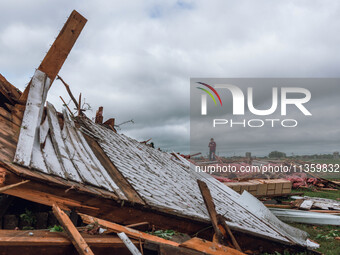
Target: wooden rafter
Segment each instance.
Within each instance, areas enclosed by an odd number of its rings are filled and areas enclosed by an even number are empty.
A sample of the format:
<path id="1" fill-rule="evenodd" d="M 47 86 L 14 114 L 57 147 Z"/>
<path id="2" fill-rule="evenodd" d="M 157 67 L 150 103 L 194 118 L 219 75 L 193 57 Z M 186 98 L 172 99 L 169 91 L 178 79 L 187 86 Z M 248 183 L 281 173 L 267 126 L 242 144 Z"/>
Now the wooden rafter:
<path id="1" fill-rule="evenodd" d="M 24 181 L 17 183 L 1 187 L 0 188 L 0 193 L 1 193 L 7 190 L 17 187 L 30 181 L 31 180 L 24 180 Z"/>
<path id="2" fill-rule="evenodd" d="M 47 53 L 45 57 L 41 63 L 38 69 L 39 70 L 47 74 L 51 81 L 51 86 L 67 57 L 81 32 L 87 21 L 81 14 L 74 10 L 69 17 L 59 34 Z M 25 105 L 27 98 L 30 87 L 30 83 L 23 93 L 20 98 L 20 102 Z"/>
<path id="3" fill-rule="evenodd" d="M 226 239 L 230 238 L 233 246 L 239 251 L 241 251 L 241 249 L 239 245 L 227 224 L 225 223 L 225 219 L 220 215 L 216 213 L 215 205 L 209 189 L 205 182 L 198 180 L 197 180 L 199 187 L 210 217 L 215 233 L 217 240 L 220 244 L 224 244 L 226 243 Z"/>
<path id="4" fill-rule="evenodd" d="M 80 234 L 69 218 L 67 214 L 59 208 L 57 204 L 54 204 L 52 208 L 54 214 L 70 238 L 73 244 L 77 250 L 79 254 L 84 255 L 94 255 L 92 251 L 84 239 Z"/>
<path id="5" fill-rule="evenodd" d="M 117 233 L 123 232 L 128 236 L 133 238 L 145 240 L 152 241 L 160 243 L 167 244 L 174 246 L 178 246 L 179 244 L 175 242 L 171 241 L 149 234 L 133 229 L 124 226 L 111 222 L 100 219 L 87 215 L 79 213 L 84 223 L 89 224 L 95 223 L 96 222 L 100 225 L 109 229 Z"/>

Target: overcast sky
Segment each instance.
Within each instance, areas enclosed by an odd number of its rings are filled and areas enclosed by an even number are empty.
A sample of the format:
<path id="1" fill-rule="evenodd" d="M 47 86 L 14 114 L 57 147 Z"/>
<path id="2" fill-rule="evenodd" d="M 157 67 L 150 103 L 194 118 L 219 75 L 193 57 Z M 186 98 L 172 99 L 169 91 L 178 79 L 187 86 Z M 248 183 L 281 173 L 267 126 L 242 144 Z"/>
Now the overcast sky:
<path id="1" fill-rule="evenodd" d="M 95 111 L 86 113 L 92 118 L 98 106 L 104 106 L 104 120 L 113 117 L 118 124 L 127 120 L 133 119 L 135 123 L 122 126 L 122 132 L 141 141 L 151 138 L 156 146 L 166 150 L 189 152 L 189 105 L 190 77 L 339 77 L 340 57 L 340 2 L 336 0 L 304 1 L 259 1 L 99 1 L 78 1 L 13 0 L 0 2 L 0 72 L 19 89 L 23 90 L 73 9 L 75 9 L 89 20 L 59 74 L 69 83 L 73 92 L 77 97 L 80 92 Z M 54 82 L 48 98 L 59 110 L 62 104 L 58 96 L 68 97 L 64 88 L 59 81 Z"/>

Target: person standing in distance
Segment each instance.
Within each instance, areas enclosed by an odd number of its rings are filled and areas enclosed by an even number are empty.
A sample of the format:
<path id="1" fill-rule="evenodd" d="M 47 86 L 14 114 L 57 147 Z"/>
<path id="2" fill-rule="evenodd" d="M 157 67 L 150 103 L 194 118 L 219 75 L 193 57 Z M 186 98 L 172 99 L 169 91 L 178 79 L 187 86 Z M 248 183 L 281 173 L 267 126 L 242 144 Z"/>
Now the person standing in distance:
<path id="1" fill-rule="evenodd" d="M 216 143 L 212 137 L 210 140 L 209 146 L 208 144 L 209 150 L 209 159 L 210 161 L 214 161 L 215 159 Z"/>

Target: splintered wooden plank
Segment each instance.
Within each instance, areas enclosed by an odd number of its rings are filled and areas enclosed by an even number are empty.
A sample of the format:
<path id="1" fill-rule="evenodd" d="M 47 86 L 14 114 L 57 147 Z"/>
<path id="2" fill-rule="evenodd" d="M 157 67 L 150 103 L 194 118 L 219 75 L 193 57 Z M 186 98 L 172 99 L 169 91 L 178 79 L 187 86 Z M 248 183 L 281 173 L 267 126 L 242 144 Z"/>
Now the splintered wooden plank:
<path id="1" fill-rule="evenodd" d="M 38 69 L 39 70 L 47 74 L 47 75 L 53 83 L 56 76 L 60 70 L 63 64 L 75 43 L 80 33 L 85 25 L 87 21 L 84 17 L 74 10 L 71 14 L 60 32 L 58 36 L 50 48 Z M 28 85 L 23 93 L 20 98 L 21 103 L 27 100 L 28 91 L 30 90 L 30 85 Z"/>
<path id="2" fill-rule="evenodd" d="M 241 252 L 231 248 L 222 245 L 198 238 L 195 237 L 181 244 L 180 243 L 180 247 L 184 247 L 190 249 L 203 252 L 207 254 L 216 255 L 243 255 L 245 254 Z"/>
<path id="3" fill-rule="evenodd" d="M 219 230 L 217 215 L 214 202 L 209 189 L 206 184 L 206 183 L 200 180 L 197 180 L 198 185 L 199 187 L 204 201 L 211 220 L 214 230 L 220 244 L 223 244 L 223 236 L 220 229 Z"/>
<path id="4" fill-rule="evenodd" d="M 79 213 L 78 213 L 81 217 L 84 223 L 89 224 L 95 223 L 96 222 L 100 225 L 109 229 L 116 233 L 124 232 L 128 237 L 144 240 L 166 244 L 174 246 L 179 246 L 179 244 L 175 242 L 168 240 L 149 234 L 130 228 L 111 222 L 96 218 L 85 214 Z"/>
<path id="5" fill-rule="evenodd" d="M 7 190 L 11 189 L 15 187 L 17 187 L 30 181 L 31 180 L 24 180 L 24 181 L 17 183 L 1 187 L 0 188 L 0 193 L 1 193 Z"/>
<path id="6" fill-rule="evenodd" d="M 65 145 L 58 120 L 56 111 L 52 104 L 48 103 L 47 104 L 47 115 L 51 132 L 50 133 L 52 142 L 58 159 L 65 176 L 69 179 L 80 182 L 81 178 L 79 177 L 78 173 L 69 157 L 69 153 L 67 148 Z"/>
<path id="7" fill-rule="evenodd" d="M 124 232 L 122 232 L 117 234 L 119 238 L 123 241 L 126 246 L 133 255 L 143 255 L 140 252 L 128 237 Z"/>
<path id="8" fill-rule="evenodd" d="M 49 206 L 54 206 L 52 205 L 56 203 L 64 210 L 70 210 L 73 208 L 81 208 L 98 211 L 99 209 L 100 208 L 85 205 L 81 202 L 71 199 L 56 195 L 47 192 L 34 189 L 31 184 L 31 186 L 26 188 L 22 186 L 12 188 L 5 191 L 3 191 L 3 193 L 17 197 L 23 198 L 23 199 L 37 203 L 42 204 Z"/>
<path id="9" fill-rule="evenodd" d="M 46 99 L 47 92 L 50 85 L 50 80 L 45 73 L 38 70 L 36 70 L 31 82 L 31 88 L 28 95 L 27 101 L 20 132 L 19 139 L 17 145 L 16 153 L 14 158 L 14 162 L 26 166 L 30 166 L 31 157 L 34 144 L 36 142 L 38 130 L 41 120 L 43 111 L 44 103 Z"/>
<path id="10" fill-rule="evenodd" d="M 84 239 L 80 234 L 69 218 L 64 211 L 61 210 L 58 206 L 59 205 L 54 204 L 52 208 L 53 210 L 54 215 L 55 215 L 59 222 L 63 227 L 70 238 L 73 244 L 77 250 L 79 254 L 84 255 L 94 255 L 94 254 Z"/>

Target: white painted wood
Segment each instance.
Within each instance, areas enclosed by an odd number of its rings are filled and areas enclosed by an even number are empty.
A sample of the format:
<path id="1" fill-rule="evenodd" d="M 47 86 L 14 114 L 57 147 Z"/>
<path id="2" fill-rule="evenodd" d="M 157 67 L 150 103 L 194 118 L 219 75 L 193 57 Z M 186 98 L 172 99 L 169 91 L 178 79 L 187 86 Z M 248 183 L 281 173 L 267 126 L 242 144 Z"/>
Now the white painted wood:
<path id="1" fill-rule="evenodd" d="M 64 138 L 67 147 L 73 162 L 76 167 L 76 168 L 84 183 L 88 183 L 96 186 L 100 186 L 99 184 L 83 161 L 80 155 L 82 152 L 79 147 L 79 145 L 75 135 L 75 132 L 70 123 L 70 121 L 67 114 L 63 110 L 64 122 L 64 131 L 63 129 Z"/>
<path id="2" fill-rule="evenodd" d="M 43 172 L 48 174 L 49 172 L 47 169 L 42 153 L 41 149 L 40 148 L 40 144 L 36 144 L 36 142 L 33 147 L 32 154 L 32 156 L 30 166 L 31 168 L 36 169 Z"/>
<path id="3" fill-rule="evenodd" d="M 69 157 L 69 153 L 66 147 L 65 146 L 64 141 L 62 137 L 60 126 L 58 120 L 56 111 L 52 104 L 51 105 L 48 101 L 47 104 L 47 115 L 50 128 L 50 134 L 52 143 L 58 159 L 60 164 L 60 166 L 64 173 L 63 175 L 68 179 L 80 182 L 81 178 L 79 177 L 78 173 Z"/>
<path id="4" fill-rule="evenodd" d="M 49 173 L 66 179 L 66 177 L 58 159 L 51 140 L 50 136 L 47 136 L 46 139 L 44 149 L 43 147 L 42 152 L 47 169 L 49 172 Z"/>
<path id="5" fill-rule="evenodd" d="M 49 124 L 47 116 L 41 125 L 40 124 L 39 133 L 39 141 L 40 145 L 43 145 L 45 143 L 50 127 L 49 129 Z"/>
<path id="6" fill-rule="evenodd" d="M 299 207 L 300 208 L 306 210 L 312 209 L 311 208 L 314 202 L 311 200 L 304 200 Z"/>
<path id="7" fill-rule="evenodd" d="M 33 147 L 34 145 L 35 139 L 38 133 L 37 130 L 40 123 L 44 105 L 46 99 L 47 91 L 50 85 L 50 80 L 45 73 L 38 70 L 36 70 L 31 82 L 30 89 L 28 95 L 27 101 L 19 136 L 14 162 L 21 164 L 25 166 L 29 166 L 31 160 Z"/>
<path id="8" fill-rule="evenodd" d="M 119 237 L 124 243 L 131 253 L 133 255 L 141 255 L 140 251 L 137 248 L 128 237 L 124 232 L 120 232 L 122 233 L 117 233 L 117 234 Z"/>
<path id="9" fill-rule="evenodd" d="M 98 186 L 103 187 L 108 190 L 113 191 L 115 191 L 113 189 L 106 180 L 101 172 L 97 167 L 93 161 L 88 154 L 78 135 L 76 128 L 75 129 L 74 124 L 71 120 L 70 122 L 69 116 L 64 114 L 65 123 L 73 139 L 73 143 L 78 145 L 75 148 L 78 152 L 79 157 L 84 163 L 89 172 L 96 181 L 97 184 L 98 182 Z"/>

